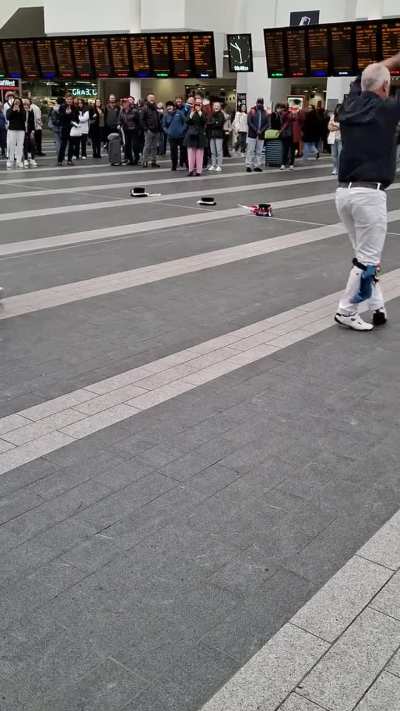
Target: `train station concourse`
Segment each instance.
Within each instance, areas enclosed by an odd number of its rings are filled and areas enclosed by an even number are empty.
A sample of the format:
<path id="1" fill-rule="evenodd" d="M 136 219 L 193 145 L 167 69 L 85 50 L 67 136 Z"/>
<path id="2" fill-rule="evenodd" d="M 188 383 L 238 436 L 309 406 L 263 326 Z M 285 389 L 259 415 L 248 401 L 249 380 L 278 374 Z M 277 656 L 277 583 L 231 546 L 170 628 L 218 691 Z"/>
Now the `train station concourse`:
<path id="1" fill-rule="evenodd" d="M 400 10 L 397 0 L 301 0 L 160 0 L 70 1 L 2 0 L 0 18 L 0 711 L 400 711 Z"/>

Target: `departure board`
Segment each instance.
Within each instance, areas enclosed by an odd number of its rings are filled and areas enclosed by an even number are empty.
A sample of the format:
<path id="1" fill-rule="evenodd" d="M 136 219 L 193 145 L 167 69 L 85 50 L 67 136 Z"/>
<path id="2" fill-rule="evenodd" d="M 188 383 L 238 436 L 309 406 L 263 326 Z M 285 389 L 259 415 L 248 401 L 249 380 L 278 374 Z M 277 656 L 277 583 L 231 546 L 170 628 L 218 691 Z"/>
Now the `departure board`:
<path id="1" fill-rule="evenodd" d="M 77 78 L 84 79 L 91 78 L 92 74 L 90 53 L 89 48 L 89 38 L 83 37 L 73 37 L 71 40 L 73 52 Z"/>
<path id="2" fill-rule="evenodd" d="M 56 61 L 58 68 L 58 76 L 62 79 L 69 79 L 75 77 L 75 72 L 72 54 L 71 41 L 67 38 L 53 38 L 53 44 Z"/>
<path id="3" fill-rule="evenodd" d="M 378 38 L 379 24 L 376 20 L 369 22 L 364 22 L 356 23 L 355 29 L 356 37 L 356 46 L 357 68 L 360 73 L 368 65 L 381 59 L 378 51 Z"/>
<path id="4" fill-rule="evenodd" d="M 308 44 L 309 52 L 310 74 L 314 77 L 327 77 L 329 73 L 329 57 L 328 34 L 328 27 L 315 25 L 308 28 Z"/>
<path id="5" fill-rule="evenodd" d="M 146 35 L 132 35 L 129 37 L 130 49 L 133 66 L 133 76 L 138 77 L 147 77 L 151 76 L 151 71 L 148 44 L 148 39 Z"/>
<path id="6" fill-rule="evenodd" d="M 108 37 L 90 37 L 90 45 L 92 53 L 95 74 L 99 78 L 108 78 L 113 76 L 108 41 Z"/>
<path id="7" fill-rule="evenodd" d="M 272 30 L 265 29 L 264 32 L 264 37 L 268 70 L 268 76 L 275 78 L 283 78 L 286 74 L 284 43 L 284 29 Z"/>
<path id="8" fill-rule="evenodd" d="M 130 76 L 130 61 L 128 45 L 128 38 L 120 35 L 110 37 L 111 58 L 113 67 L 113 75 L 117 77 L 124 78 Z"/>
<path id="9" fill-rule="evenodd" d="M 207 33 L 193 33 L 192 35 L 195 76 L 202 78 L 215 78 L 216 74 L 214 39 L 213 32 Z"/>
<path id="10" fill-rule="evenodd" d="M 0 44 L 0 79 L 2 79 L 5 77 L 6 73 L 5 64 L 2 49 Z"/>
<path id="11" fill-rule="evenodd" d="M 7 72 L 8 78 L 18 79 L 22 77 L 22 69 L 19 56 L 17 44 L 17 40 L 2 40 L 2 45 Z"/>
<path id="12" fill-rule="evenodd" d="M 190 37 L 189 33 L 185 34 L 178 33 L 180 34 L 174 34 L 170 36 L 171 42 L 171 53 L 173 69 L 173 75 L 176 77 L 181 77 L 183 78 L 190 77 L 192 73 L 191 60 Z"/>
<path id="13" fill-rule="evenodd" d="M 400 49 L 400 19 L 383 21 L 381 25 L 381 29 L 382 49 L 383 59 L 386 59 L 396 54 Z M 391 70 L 392 74 L 396 75 L 400 75 L 400 69 Z"/>
<path id="14" fill-rule="evenodd" d="M 169 38 L 167 34 L 163 35 L 158 34 L 154 35 L 150 35 L 150 49 L 152 69 L 155 76 L 168 77 L 171 73 L 170 59 L 169 42 Z"/>
<path id="15" fill-rule="evenodd" d="M 36 47 L 40 68 L 41 78 L 45 80 L 51 80 L 57 77 L 57 70 L 51 41 L 51 39 L 36 39 Z"/>
<path id="16" fill-rule="evenodd" d="M 306 30 L 303 28 L 290 29 L 292 28 L 286 30 L 287 71 L 287 76 L 292 77 L 301 77 L 309 75 L 306 53 Z"/>
<path id="17" fill-rule="evenodd" d="M 29 80 L 40 78 L 40 73 L 34 45 L 34 40 L 28 39 L 22 39 L 18 41 L 18 43 L 22 65 L 23 77 Z"/>
<path id="18" fill-rule="evenodd" d="M 336 76 L 352 76 L 356 73 L 354 68 L 353 33 L 353 27 L 351 23 L 333 25 L 329 26 L 332 58 L 332 73 Z"/>

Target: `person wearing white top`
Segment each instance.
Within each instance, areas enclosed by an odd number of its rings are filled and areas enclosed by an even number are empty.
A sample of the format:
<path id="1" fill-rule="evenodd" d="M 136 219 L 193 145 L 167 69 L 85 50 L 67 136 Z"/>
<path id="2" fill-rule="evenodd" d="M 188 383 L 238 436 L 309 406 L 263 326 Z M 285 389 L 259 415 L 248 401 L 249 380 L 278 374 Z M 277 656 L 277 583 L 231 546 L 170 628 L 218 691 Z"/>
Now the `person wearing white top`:
<path id="1" fill-rule="evenodd" d="M 9 158 L 10 153 L 9 148 L 9 144 L 11 135 L 8 129 L 9 127 L 9 121 L 7 120 L 7 116 L 8 110 L 12 108 L 14 101 L 14 95 L 12 92 L 8 92 L 5 97 L 5 101 L 4 103 L 3 110 L 6 121 L 5 120 L 7 133 L 6 138 L 6 157 Z"/>
<path id="2" fill-rule="evenodd" d="M 237 135 L 237 140 L 235 146 L 235 150 L 241 152 L 242 156 L 244 156 L 246 152 L 247 137 L 248 131 L 247 110 L 246 106 L 242 103 L 241 109 L 236 112 L 235 117 L 233 123 L 233 128 Z"/>
<path id="3" fill-rule="evenodd" d="M 342 148 L 342 144 L 340 128 L 340 124 L 338 118 L 339 111 L 342 104 L 338 104 L 335 109 L 335 112 L 331 116 L 328 126 L 329 133 L 327 141 L 331 147 L 332 165 L 332 175 L 337 175 L 339 168 L 339 161 Z"/>
<path id="4" fill-rule="evenodd" d="M 31 108 L 33 112 L 35 124 L 35 130 L 34 134 L 36 150 L 37 155 L 44 156 L 45 154 L 42 150 L 42 127 L 43 129 L 42 113 L 40 107 L 31 100 L 30 102 Z"/>
<path id="5" fill-rule="evenodd" d="M 86 149 L 89 130 L 89 126 L 90 116 L 88 107 L 86 103 L 80 98 L 78 103 L 79 113 L 79 126 L 81 133 L 80 143 L 81 155 L 82 160 L 87 160 L 87 154 Z"/>

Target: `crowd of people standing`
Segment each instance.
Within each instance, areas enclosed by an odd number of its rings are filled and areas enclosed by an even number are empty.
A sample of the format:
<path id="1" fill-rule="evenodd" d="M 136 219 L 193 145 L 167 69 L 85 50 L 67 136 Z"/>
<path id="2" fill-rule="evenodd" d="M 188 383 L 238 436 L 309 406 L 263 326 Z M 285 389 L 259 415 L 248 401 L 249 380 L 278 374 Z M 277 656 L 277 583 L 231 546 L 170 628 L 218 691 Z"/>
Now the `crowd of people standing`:
<path id="1" fill-rule="evenodd" d="M 172 170 L 185 169 L 192 178 L 201 175 L 204 169 L 218 173 L 222 172 L 224 159 L 233 151 L 245 158 L 246 172 L 263 171 L 265 146 L 269 139 L 279 140 L 282 151 L 281 169 L 293 169 L 297 158 L 318 159 L 322 149 L 332 153 L 332 172 L 336 174 L 341 149 L 340 128 L 338 117 L 339 106 L 330 117 L 319 102 L 316 107 L 310 105 L 303 109 L 279 103 L 272 110 L 265 107 L 262 97 L 249 109 L 243 104 L 233 113 L 220 100 L 210 101 L 199 92 L 185 99 L 178 97 L 165 103 L 157 102 L 155 94 L 149 94 L 145 101 L 129 97 L 118 99 L 112 93 L 105 103 L 98 99 L 89 104 L 82 98 L 69 95 L 58 97 L 50 108 L 47 125 L 53 133 L 58 165 L 72 165 L 75 160 L 86 160 L 89 141 L 91 145 L 93 159 L 99 160 L 108 149 L 110 137 L 117 134 L 120 138 L 123 155 L 116 161 L 125 165 L 158 168 L 158 156 L 164 156 L 169 148 Z M 0 152 L 7 157 L 7 167 L 36 167 L 36 155 L 42 155 L 42 119 L 40 107 L 30 99 L 23 99 L 10 93 L 3 107 L 0 104 Z"/>

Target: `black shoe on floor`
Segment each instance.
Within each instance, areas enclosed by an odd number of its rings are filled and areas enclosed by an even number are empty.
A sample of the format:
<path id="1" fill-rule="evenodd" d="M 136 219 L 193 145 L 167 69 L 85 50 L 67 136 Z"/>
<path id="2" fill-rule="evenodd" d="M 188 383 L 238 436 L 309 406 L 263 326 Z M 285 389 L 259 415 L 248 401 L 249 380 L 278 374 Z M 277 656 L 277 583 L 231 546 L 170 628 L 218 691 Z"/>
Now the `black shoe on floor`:
<path id="1" fill-rule="evenodd" d="M 161 166 L 155 162 L 152 162 L 151 165 L 152 168 L 160 168 Z"/>
<path id="2" fill-rule="evenodd" d="M 378 309 L 373 312 L 373 317 L 372 321 L 374 326 L 381 326 L 387 323 L 387 315 L 385 309 Z"/>
<path id="3" fill-rule="evenodd" d="M 263 168 L 256 167 L 254 170 L 254 172 L 263 172 L 262 169 Z"/>
<path id="4" fill-rule="evenodd" d="M 247 167 L 246 170 L 247 173 L 251 173 L 252 171 L 253 170 L 249 167 Z"/>

